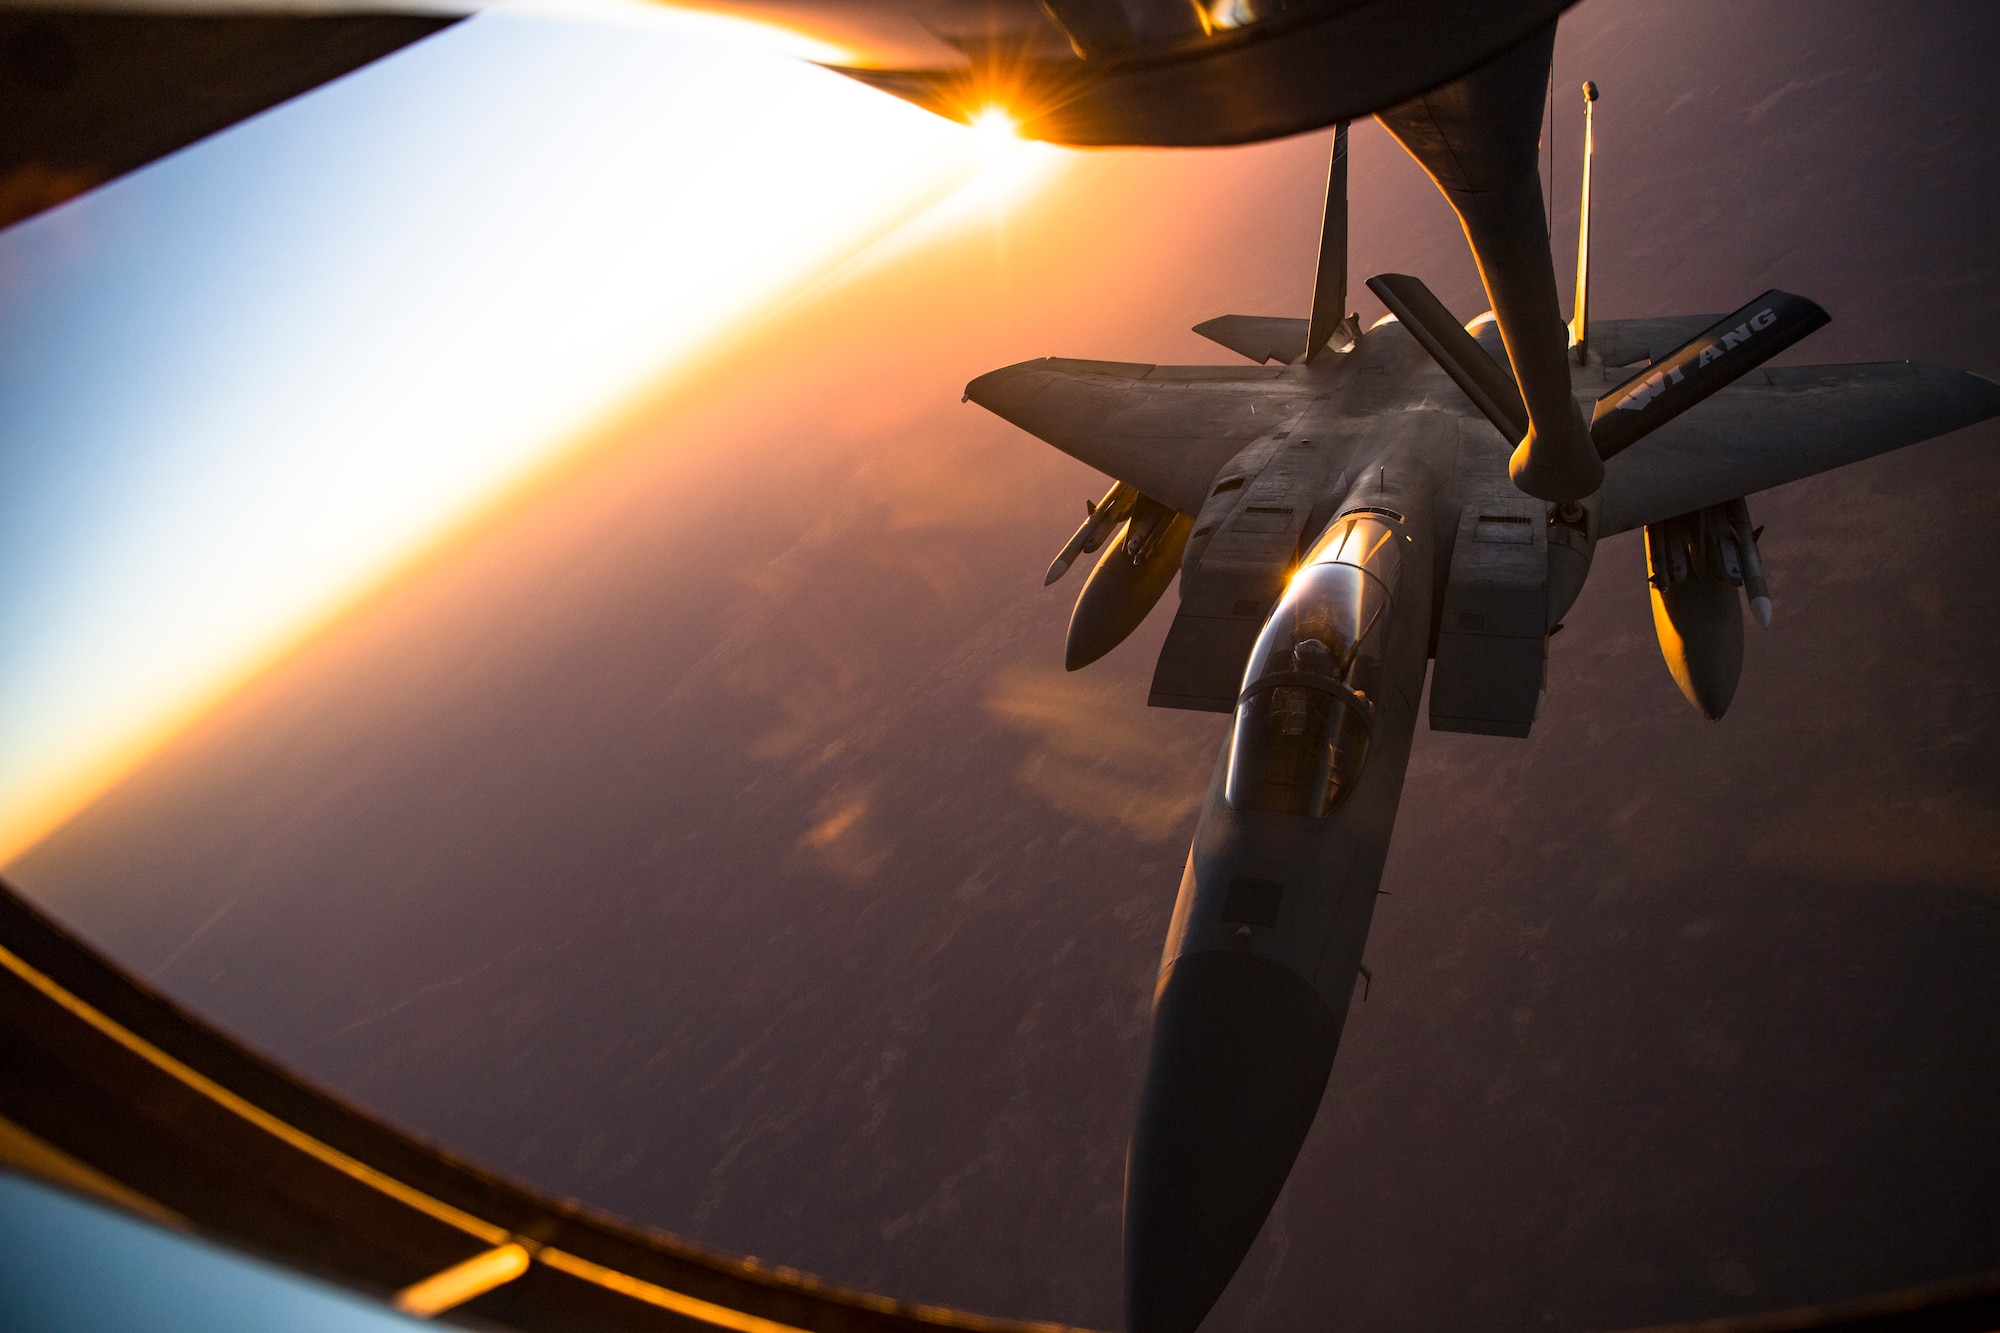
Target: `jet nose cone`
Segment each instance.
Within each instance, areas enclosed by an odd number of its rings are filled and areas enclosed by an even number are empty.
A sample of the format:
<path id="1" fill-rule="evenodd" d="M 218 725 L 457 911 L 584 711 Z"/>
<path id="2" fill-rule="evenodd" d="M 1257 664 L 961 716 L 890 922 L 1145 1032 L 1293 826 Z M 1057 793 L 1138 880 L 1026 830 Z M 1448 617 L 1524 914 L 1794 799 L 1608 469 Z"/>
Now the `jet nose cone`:
<path id="1" fill-rule="evenodd" d="M 1193 1333 L 1226 1287 L 1277 1198 L 1314 1117 L 1332 1066 L 1339 1033 L 1339 1020 L 1305 980 L 1281 965 L 1248 952 L 1212 951 L 1183 956 L 1174 962 L 1156 997 L 1148 1067 L 1127 1170 L 1124 1231 L 1127 1327 L 1130 1333 Z"/>

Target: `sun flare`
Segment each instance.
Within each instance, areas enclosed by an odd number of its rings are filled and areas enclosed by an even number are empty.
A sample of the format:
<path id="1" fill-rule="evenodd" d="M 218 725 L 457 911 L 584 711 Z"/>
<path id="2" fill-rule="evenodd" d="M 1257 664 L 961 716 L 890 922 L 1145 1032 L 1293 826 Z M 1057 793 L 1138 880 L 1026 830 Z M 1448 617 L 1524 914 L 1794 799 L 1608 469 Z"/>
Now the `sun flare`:
<path id="1" fill-rule="evenodd" d="M 1019 147 L 1023 143 L 1018 120 L 1005 108 L 998 105 L 989 105 L 974 113 L 967 122 L 978 137 L 983 147 L 991 152 Z"/>

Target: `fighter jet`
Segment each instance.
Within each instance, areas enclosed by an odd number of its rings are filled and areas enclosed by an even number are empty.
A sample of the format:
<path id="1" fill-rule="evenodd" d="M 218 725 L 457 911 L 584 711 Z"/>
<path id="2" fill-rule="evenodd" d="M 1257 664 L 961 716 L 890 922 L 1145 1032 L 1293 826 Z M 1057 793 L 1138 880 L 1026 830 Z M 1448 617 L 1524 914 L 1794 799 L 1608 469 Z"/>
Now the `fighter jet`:
<path id="1" fill-rule="evenodd" d="M 1178 573 L 1180 600 L 1151 680 L 1150 704 L 1231 713 L 1181 882 L 1154 995 L 1145 1073 L 1129 1152 L 1125 1199 L 1125 1290 L 1129 1333 L 1193 1333 L 1222 1293 L 1273 1207 L 1325 1093 L 1362 962 L 1426 681 L 1432 729 L 1525 738 L 1545 704 L 1548 643 L 1582 589 L 1602 538 L 1643 528 L 1656 629 L 1673 680 L 1705 717 L 1723 716 L 1742 666 L 1744 599 L 1765 625 L 1772 609 L 1747 496 L 2000 415 L 2000 384 L 1957 370 L 1909 362 L 1771 367 L 1768 359 L 1828 322 L 1816 303 L 1773 289 L 1734 312 L 1592 322 L 1588 310 L 1588 168 L 1574 314 L 1565 338 L 1552 320 L 1530 354 L 1569 365 L 1563 397 L 1543 410 L 1584 420 L 1601 483 L 1572 498 L 1539 498 L 1510 463 L 1533 415 L 1489 315 L 1462 326 L 1415 276 L 1383 274 L 1367 282 L 1391 313 L 1364 332 L 1350 313 L 1319 343 L 1320 312 L 1345 308 L 1345 179 L 1338 135 L 1312 319 L 1222 316 L 1195 329 L 1257 365 L 1160 366 L 1051 358 L 1008 366 L 970 382 L 967 398 L 1114 479 L 1048 570 L 1051 584 L 1082 554 L 1102 549 L 1071 617 L 1064 660 L 1074 670 L 1100 658 L 1139 625 Z"/>

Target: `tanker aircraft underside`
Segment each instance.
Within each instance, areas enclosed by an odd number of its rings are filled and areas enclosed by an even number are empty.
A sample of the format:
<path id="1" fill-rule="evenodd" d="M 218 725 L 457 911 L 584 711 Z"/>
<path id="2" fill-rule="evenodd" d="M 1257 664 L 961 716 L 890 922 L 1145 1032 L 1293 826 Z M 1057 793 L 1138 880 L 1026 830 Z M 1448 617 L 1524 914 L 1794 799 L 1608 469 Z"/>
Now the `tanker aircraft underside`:
<path id="1" fill-rule="evenodd" d="M 1544 319 L 1546 346 L 1503 346 L 1490 315 L 1463 327 L 1414 276 L 1383 274 L 1368 282 L 1392 313 L 1364 333 L 1350 314 L 1323 340 L 1313 330 L 1346 305 L 1344 134 L 1338 133 L 1312 319 L 1223 316 L 1195 330 L 1262 365 L 1176 367 L 1046 358 L 990 372 L 967 386 L 968 398 L 1115 479 L 1048 571 L 1052 584 L 1080 554 L 1103 549 L 1070 620 L 1065 663 L 1074 670 L 1107 653 L 1140 624 L 1178 572 L 1181 598 L 1153 676 L 1150 704 L 1234 713 L 1193 839 L 1155 990 L 1147 1066 L 1130 1149 L 1125 1196 L 1125 1284 L 1129 1333 L 1193 1333 L 1231 1279 L 1283 1186 L 1326 1089 L 1376 901 L 1428 669 L 1432 729 L 1525 738 L 1543 706 L 1548 643 L 1581 590 L 1602 537 L 1644 528 L 1655 626 L 1673 679 L 1707 718 L 1727 709 L 1742 664 L 1744 596 L 1765 625 L 1771 605 L 1746 496 L 2000 415 L 2000 385 L 1963 371 L 1909 362 L 1768 368 L 1766 360 L 1828 321 L 1811 300 L 1769 290 L 1733 313 L 1592 322 L 1588 317 L 1588 166 L 1577 294 L 1565 358 L 1561 323 Z M 1538 414 L 1507 367 L 1568 361 L 1567 398 L 1539 405 L 1546 420 L 1585 422 L 1600 483 L 1572 496 L 1525 484 L 1515 446 Z"/>
<path id="2" fill-rule="evenodd" d="M 1573 0 L 927 0 L 915 4 L 816 0 L 711 0 L 702 7 L 778 20 L 836 39 L 851 55 L 839 72 L 961 121 L 1001 111 L 1029 138 L 1076 145 L 1210 146 L 1266 140 L 1372 113 L 1436 181 L 1462 222 L 1521 392 L 1511 473 L 1522 490 L 1549 501 L 1577 501 L 1596 490 L 1603 473 L 1585 423 L 1574 414 L 1554 333 L 1561 324 L 1536 158 L 1558 16 Z M 449 20 L 430 13 L 328 13 L 314 1 L 240 0 L 230 13 L 190 12 L 164 0 L 112 0 L 103 8 L 71 0 L 0 6 L 0 45 L 16 78 L 0 81 L 0 119 L 14 131 L 0 143 L 0 225 L 22 218 L 434 31 Z M 1310 355 L 1336 337 L 1342 302 L 1318 299 L 1302 333 Z"/>

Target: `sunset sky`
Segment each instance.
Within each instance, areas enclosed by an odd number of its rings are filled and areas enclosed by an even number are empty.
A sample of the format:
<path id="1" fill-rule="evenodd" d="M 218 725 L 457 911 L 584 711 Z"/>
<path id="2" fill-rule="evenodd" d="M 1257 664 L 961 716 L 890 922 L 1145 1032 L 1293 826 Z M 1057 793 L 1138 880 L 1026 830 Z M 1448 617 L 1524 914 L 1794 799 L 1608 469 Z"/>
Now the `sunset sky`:
<path id="1" fill-rule="evenodd" d="M 221 691 L 480 505 L 554 459 L 578 433 L 781 300 L 969 190 L 1003 211 L 1027 201 L 1060 157 L 959 127 L 792 58 L 775 42 L 707 21 L 571 23 L 485 15 L 0 235 L 0 739 L 0 863 L 7 859 Z"/>

